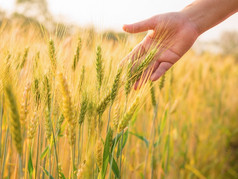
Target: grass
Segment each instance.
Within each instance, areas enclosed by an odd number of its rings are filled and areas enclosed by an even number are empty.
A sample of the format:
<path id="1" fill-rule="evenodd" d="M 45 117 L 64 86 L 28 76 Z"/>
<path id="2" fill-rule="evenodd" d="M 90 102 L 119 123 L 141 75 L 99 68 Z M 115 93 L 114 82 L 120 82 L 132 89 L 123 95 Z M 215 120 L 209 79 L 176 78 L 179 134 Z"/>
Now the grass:
<path id="1" fill-rule="evenodd" d="M 117 67 L 123 57 L 127 55 L 132 47 L 141 40 L 141 36 L 134 36 L 115 41 L 103 38 L 102 34 L 85 30 L 80 30 L 70 35 L 59 37 L 39 29 L 33 25 L 24 26 L 16 23 L 2 24 L 0 30 L 1 48 L 0 94 L 0 160 L 1 178 L 11 178 L 23 176 L 27 178 L 192 178 L 238 178 L 237 166 L 234 161 L 238 160 L 237 154 L 234 149 L 235 143 L 234 138 L 237 134 L 237 114 L 238 99 L 235 95 L 238 90 L 238 63 L 231 57 L 206 53 L 198 55 L 191 51 L 159 80 L 153 83 L 146 83 L 140 90 L 134 91 L 131 86 L 143 73 L 146 67 L 150 62 L 155 51 L 153 50 L 137 68 L 137 72 L 131 71 L 132 62 L 128 61 L 124 66 Z"/>

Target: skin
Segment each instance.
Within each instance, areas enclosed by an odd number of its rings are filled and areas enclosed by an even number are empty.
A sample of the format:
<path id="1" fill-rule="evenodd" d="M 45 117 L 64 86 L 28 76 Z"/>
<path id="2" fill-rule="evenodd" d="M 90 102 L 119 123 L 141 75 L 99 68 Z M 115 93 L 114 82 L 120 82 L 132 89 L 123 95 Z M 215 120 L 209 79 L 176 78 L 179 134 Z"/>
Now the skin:
<path id="1" fill-rule="evenodd" d="M 196 0 L 191 4 L 184 8 L 182 11 L 156 15 L 150 18 L 134 24 L 124 25 L 123 30 L 130 33 L 137 33 L 142 32 L 149 31 L 145 38 L 122 60 L 125 61 L 131 59 L 132 61 L 139 58 L 138 63 L 148 55 L 147 53 L 151 47 L 155 47 L 159 49 L 153 60 L 153 62 L 146 71 L 148 73 L 149 71 L 153 73 L 149 76 L 151 81 L 155 81 L 157 80 L 190 49 L 198 37 L 203 33 L 216 25 L 220 23 L 238 11 L 238 0 Z M 135 90 L 140 86 L 141 82 L 137 81 L 135 84 Z M 143 80 L 147 80 L 146 73 L 142 78 Z M 167 33 L 165 37 L 160 34 Z M 156 44 L 160 44 L 159 48 Z M 163 39 L 161 42 L 161 38 Z"/>

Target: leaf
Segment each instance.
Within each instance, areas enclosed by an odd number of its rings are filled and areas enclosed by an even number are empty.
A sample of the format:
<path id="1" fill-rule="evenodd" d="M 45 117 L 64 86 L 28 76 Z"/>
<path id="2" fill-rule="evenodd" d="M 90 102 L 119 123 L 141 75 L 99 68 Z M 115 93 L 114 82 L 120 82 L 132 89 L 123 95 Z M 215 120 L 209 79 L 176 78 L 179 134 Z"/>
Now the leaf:
<path id="1" fill-rule="evenodd" d="M 123 135 L 123 141 L 122 150 L 124 148 L 128 138 L 128 133 L 129 135 L 128 129 Z"/>
<path id="2" fill-rule="evenodd" d="M 116 178 L 119 178 L 120 176 L 120 174 L 118 166 L 114 158 L 113 159 L 112 164 L 112 168 L 114 175 L 115 173 Z M 111 162 L 111 153 L 110 155 L 110 160 Z M 108 163 L 110 164 L 110 162 Z"/>
<path id="3" fill-rule="evenodd" d="M 139 109 L 137 109 L 134 114 L 131 120 L 130 125 L 133 126 L 137 119 L 137 117 L 139 113 L 138 114 Z"/>
<path id="4" fill-rule="evenodd" d="M 114 158 L 113 157 L 112 169 L 116 177 L 119 178 L 120 174 L 118 166 Z"/>
<path id="5" fill-rule="evenodd" d="M 169 133 L 166 137 L 165 147 L 165 151 L 167 151 L 166 164 L 165 168 L 165 172 L 167 173 L 169 168 L 169 164 L 170 150 L 170 135 Z"/>
<path id="6" fill-rule="evenodd" d="M 154 143 L 154 147 L 157 147 L 159 145 L 160 141 L 161 138 L 159 136 L 159 139 Z"/>
<path id="7" fill-rule="evenodd" d="M 42 167 L 43 170 L 46 175 L 49 176 L 49 172 L 44 168 Z M 52 175 L 50 175 L 50 179 L 54 179 Z"/>
<path id="8" fill-rule="evenodd" d="M 128 138 L 128 132 L 129 134 L 128 130 L 123 134 L 122 141 L 123 139 L 122 144 L 123 145 L 119 144 L 119 150 L 117 152 L 117 158 L 121 155 L 123 148 L 124 148 Z"/>
<path id="9" fill-rule="evenodd" d="M 105 144 L 104 145 L 103 160 L 102 170 L 101 174 L 102 178 L 105 178 L 107 168 L 109 160 L 110 148 L 110 138 L 112 134 L 112 132 L 111 128 L 109 128 L 106 138 Z"/>
<path id="10" fill-rule="evenodd" d="M 124 131 L 121 131 L 121 132 L 117 134 L 115 138 L 113 139 L 112 144 L 112 150 L 115 144 L 116 145 L 122 135 Z"/>
<path id="11" fill-rule="evenodd" d="M 165 127 L 167 117 L 168 111 L 166 108 L 163 118 L 163 120 L 161 122 L 160 128 L 159 128 L 161 132 L 162 133 Z M 160 132 L 159 133 L 160 135 Z"/>
<path id="12" fill-rule="evenodd" d="M 31 179 L 33 171 L 32 157 L 32 152 L 30 152 L 30 154 L 28 162 L 28 171 Z"/>
<path id="13" fill-rule="evenodd" d="M 62 172 L 59 172 L 59 178 L 62 179 L 66 179 L 66 178 Z"/>
<path id="14" fill-rule="evenodd" d="M 42 153 L 40 157 L 42 159 L 46 156 L 49 150 L 49 146 L 48 145 Z"/>
<path id="15" fill-rule="evenodd" d="M 145 142 L 147 148 L 149 146 L 149 142 L 146 138 L 146 137 L 139 135 L 135 133 L 129 132 L 130 134 L 135 136 L 141 140 Z"/>

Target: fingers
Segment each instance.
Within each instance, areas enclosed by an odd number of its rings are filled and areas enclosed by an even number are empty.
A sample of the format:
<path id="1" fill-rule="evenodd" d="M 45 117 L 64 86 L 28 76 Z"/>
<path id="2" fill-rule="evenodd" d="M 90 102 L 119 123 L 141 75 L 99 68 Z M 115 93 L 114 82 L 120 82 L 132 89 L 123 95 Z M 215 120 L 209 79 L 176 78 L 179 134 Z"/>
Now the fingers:
<path id="1" fill-rule="evenodd" d="M 148 36 L 146 36 L 132 51 L 122 60 L 121 65 L 122 65 L 128 60 L 132 60 L 130 61 L 135 62 L 135 60 L 139 60 L 138 59 L 143 57 L 147 52 L 149 48 L 150 48 L 153 43 L 150 37 Z"/>
<path id="2" fill-rule="evenodd" d="M 152 74 L 150 78 L 151 81 L 155 81 L 159 79 L 168 69 L 180 59 L 180 56 L 175 53 L 174 52 L 170 50 L 167 50 L 163 52 L 162 53 L 158 59 L 156 60 L 161 62 L 157 68 Z"/>
<path id="3" fill-rule="evenodd" d="M 177 54 L 174 53 L 170 50 L 166 50 L 162 48 L 155 54 L 155 55 L 152 61 L 139 80 L 135 83 L 134 88 L 134 89 L 138 89 L 150 79 L 151 81 L 155 81 L 158 79 L 180 58 Z M 145 55 L 138 60 L 142 61 L 143 59 L 141 58 L 145 58 L 146 55 Z"/>
<path id="4" fill-rule="evenodd" d="M 139 80 L 136 81 L 134 85 L 134 88 L 135 90 L 139 88 L 149 80 L 151 75 L 159 66 L 160 65 L 160 61 L 158 60 L 152 62 L 151 63 L 148 67 L 143 73 Z M 158 59 L 160 54 L 161 53 L 157 53 L 154 58 L 154 59 Z"/>
<path id="5" fill-rule="evenodd" d="M 155 81 L 159 79 L 166 71 L 170 69 L 170 68 L 173 64 L 169 62 L 161 62 L 159 66 L 156 70 L 151 76 L 150 79 L 151 81 Z"/>
<path id="6" fill-rule="evenodd" d="M 142 32 L 154 29 L 156 25 L 156 22 L 154 17 L 152 17 L 143 21 L 132 24 L 127 24 L 123 26 L 123 30 L 130 33 L 135 33 Z"/>
<path id="7" fill-rule="evenodd" d="M 147 82 L 150 77 L 151 73 L 152 73 L 152 69 L 150 68 L 151 69 L 147 68 L 149 69 L 145 70 L 140 79 L 136 81 L 134 85 L 134 89 L 137 90 L 139 88 L 140 90 L 141 86 L 142 86 Z"/>

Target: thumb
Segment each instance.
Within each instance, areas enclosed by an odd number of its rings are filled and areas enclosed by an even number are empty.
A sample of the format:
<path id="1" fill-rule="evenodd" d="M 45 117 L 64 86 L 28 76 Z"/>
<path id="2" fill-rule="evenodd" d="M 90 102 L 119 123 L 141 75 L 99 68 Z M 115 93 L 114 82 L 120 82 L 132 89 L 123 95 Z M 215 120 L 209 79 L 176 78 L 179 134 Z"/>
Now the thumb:
<path id="1" fill-rule="evenodd" d="M 123 30 L 130 33 L 135 33 L 142 32 L 154 29 L 156 24 L 155 18 L 153 17 L 150 18 L 133 24 L 126 24 L 123 26 Z"/>

